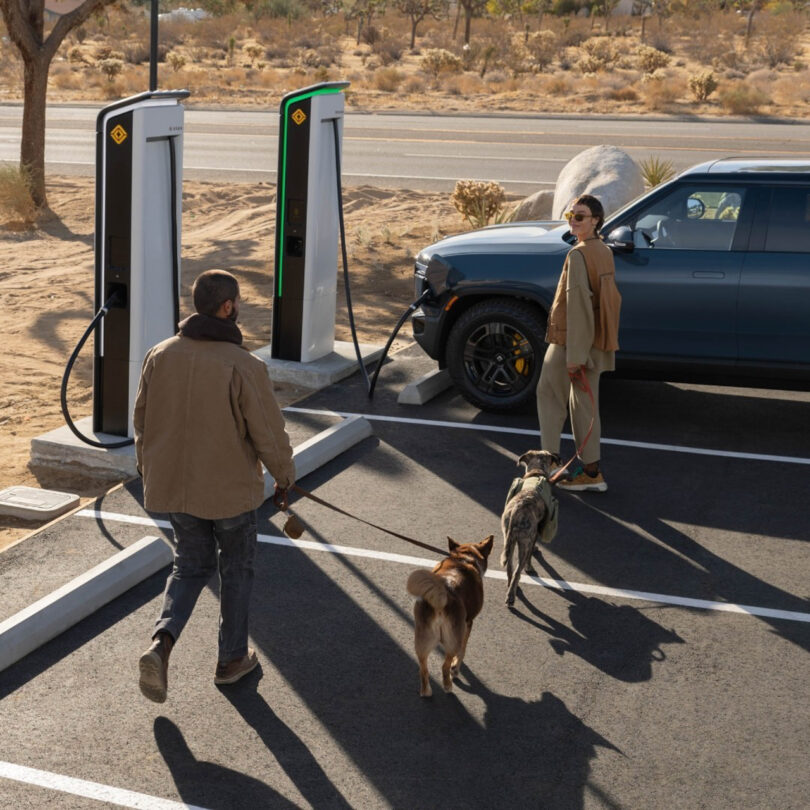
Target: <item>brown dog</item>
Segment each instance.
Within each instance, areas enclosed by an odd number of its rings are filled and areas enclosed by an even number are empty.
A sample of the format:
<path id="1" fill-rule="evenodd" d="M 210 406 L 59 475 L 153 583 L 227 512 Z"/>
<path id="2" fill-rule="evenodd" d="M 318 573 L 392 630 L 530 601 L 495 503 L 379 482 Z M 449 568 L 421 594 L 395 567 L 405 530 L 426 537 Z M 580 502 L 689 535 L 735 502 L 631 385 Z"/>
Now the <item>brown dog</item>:
<path id="1" fill-rule="evenodd" d="M 504 545 L 500 564 L 506 567 L 508 585 L 507 589 L 506 604 L 513 605 L 522 570 L 533 575 L 532 557 L 539 530 L 547 518 L 548 512 L 547 507 L 538 487 L 542 479 L 548 479 L 552 467 L 560 464 L 560 457 L 548 451 L 530 450 L 522 455 L 517 463 L 525 467 L 523 478 L 514 480 L 501 519 Z M 517 565 L 512 561 L 517 547 Z"/>
<path id="2" fill-rule="evenodd" d="M 473 621 L 483 607 L 483 577 L 487 569 L 487 561 L 493 547 L 494 535 L 476 544 L 459 544 L 448 536 L 450 555 L 435 566 L 432 572 L 422 569 L 412 572 L 407 581 L 407 591 L 418 598 L 414 605 L 416 654 L 419 661 L 421 684 L 420 693 L 421 697 L 430 697 L 432 693 L 427 668 L 427 657 L 439 642 L 443 646 L 445 657 L 442 669 L 442 686 L 447 693 L 452 691 L 452 679 L 457 676 L 463 661 Z"/>

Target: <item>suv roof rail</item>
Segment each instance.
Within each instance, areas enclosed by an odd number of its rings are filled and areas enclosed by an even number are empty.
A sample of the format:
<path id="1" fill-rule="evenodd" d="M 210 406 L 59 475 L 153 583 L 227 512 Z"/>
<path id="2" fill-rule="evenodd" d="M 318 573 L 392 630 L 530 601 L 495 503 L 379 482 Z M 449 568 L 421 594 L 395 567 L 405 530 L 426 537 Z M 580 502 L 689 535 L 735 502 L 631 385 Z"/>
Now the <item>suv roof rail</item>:
<path id="1" fill-rule="evenodd" d="M 740 173 L 755 172 L 810 173 L 810 159 L 804 157 L 800 158 L 738 157 L 730 156 L 705 162 L 690 168 L 683 172 L 682 177 L 694 174 Z"/>

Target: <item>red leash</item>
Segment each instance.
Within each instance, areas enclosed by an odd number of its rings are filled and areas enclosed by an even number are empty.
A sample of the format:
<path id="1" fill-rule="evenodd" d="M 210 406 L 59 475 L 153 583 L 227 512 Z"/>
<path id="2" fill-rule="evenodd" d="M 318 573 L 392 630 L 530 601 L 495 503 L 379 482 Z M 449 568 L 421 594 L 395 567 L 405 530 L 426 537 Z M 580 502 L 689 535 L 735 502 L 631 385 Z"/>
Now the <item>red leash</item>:
<path id="1" fill-rule="evenodd" d="M 571 385 L 576 387 L 588 394 L 592 408 L 592 414 L 588 430 L 580 446 L 577 448 L 575 453 L 563 467 L 557 469 L 553 475 L 548 479 L 550 484 L 554 485 L 561 479 L 567 469 L 581 454 L 591 435 L 594 424 L 596 408 L 594 395 L 586 377 L 583 366 L 579 366 L 576 371 L 570 374 Z"/>

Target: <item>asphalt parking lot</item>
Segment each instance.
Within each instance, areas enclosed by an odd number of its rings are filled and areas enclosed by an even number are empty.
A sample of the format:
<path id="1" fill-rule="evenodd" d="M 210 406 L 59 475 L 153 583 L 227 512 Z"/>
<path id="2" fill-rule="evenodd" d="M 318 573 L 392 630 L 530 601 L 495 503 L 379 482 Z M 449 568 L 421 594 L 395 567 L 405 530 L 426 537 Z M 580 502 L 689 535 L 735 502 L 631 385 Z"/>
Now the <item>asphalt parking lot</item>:
<path id="1" fill-rule="evenodd" d="M 805 506 L 810 480 L 809 394 L 603 380 L 602 401 L 606 493 L 560 493 L 560 534 L 542 556 L 539 581 L 525 578 L 513 611 L 503 605 L 506 587 L 500 572 L 500 511 L 520 453 L 538 443 L 534 415 L 496 416 L 477 412 L 450 390 L 423 407 L 396 405 L 402 385 L 431 367 L 413 347 L 404 351 L 382 372 L 374 400 L 367 400 L 358 375 L 315 394 L 286 411 L 294 445 L 350 413 L 366 413 L 375 434 L 301 481 L 302 486 L 351 513 L 436 546 L 496 535 L 484 610 L 475 624 L 462 673 L 451 696 L 439 688 L 439 655 L 431 659 L 434 697 L 420 699 L 407 577 L 413 568 L 435 562 L 431 554 L 304 499 L 292 505 L 308 529 L 296 546 L 281 535 L 281 517 L 267 504 L 262 510 L 252 632 L 262 668 L 234 687 L 215 688 L 217 600 L 212 582 L 171 657 L 168 702 L 157 706 L 140 697 L 136 665 L 157 612 L 166 572 L 155 575 L 0 674 L 0 804 L 4 807 L 403 808 L 807 808 L 810 791 L 807 656 L 810 651 L 810 551 Z M 139 482 L 133 482 L 0 555 L 0 619 L 146 534 L 171 535 L 164 521 L 142 511 Z"/>

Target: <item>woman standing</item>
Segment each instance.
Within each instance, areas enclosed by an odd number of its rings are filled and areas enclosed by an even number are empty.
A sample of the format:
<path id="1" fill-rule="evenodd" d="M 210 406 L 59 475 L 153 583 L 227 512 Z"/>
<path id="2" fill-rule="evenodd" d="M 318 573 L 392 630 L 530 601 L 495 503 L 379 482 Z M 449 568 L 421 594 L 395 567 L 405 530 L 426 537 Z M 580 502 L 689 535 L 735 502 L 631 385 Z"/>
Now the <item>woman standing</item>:
<path id="1" fill-rule="evenodd" d="M 621 299 L 615 284 L 615 269 L 612 251 L 597 235 L 604 222 L 604 210 L 598 199 L 590 195 L 579 196 L 565 215 L 577 243 L 567 254 L 548 319 L 546 340 L 549 344 L 544 360 L 537 390 L 537 402 L 542 448 L 559 455 L 561 434 L 569 409 L 573 434 L 580 462 L 558 486 L 573 491 L 606 491 L 607 485 L 599 466 L 601 431 L 598 398 L 599 378 L 602 372 L 614 370 Z M 593 396 L 593 402 L 579 376 L 584 375 Z"/>

